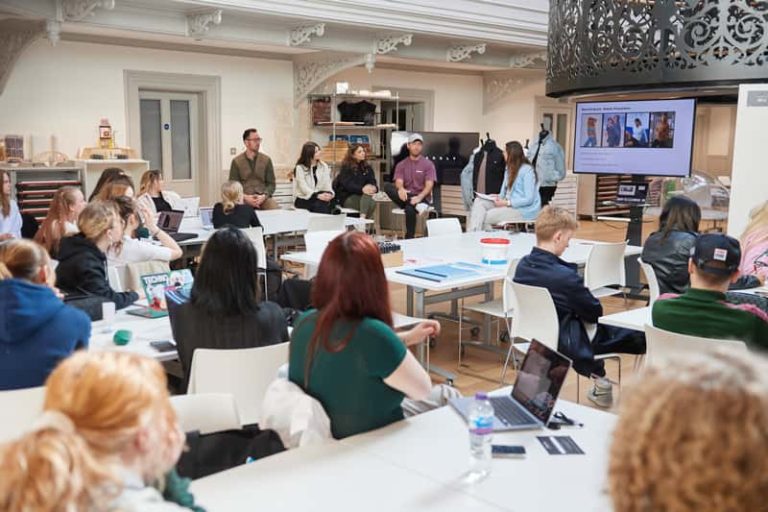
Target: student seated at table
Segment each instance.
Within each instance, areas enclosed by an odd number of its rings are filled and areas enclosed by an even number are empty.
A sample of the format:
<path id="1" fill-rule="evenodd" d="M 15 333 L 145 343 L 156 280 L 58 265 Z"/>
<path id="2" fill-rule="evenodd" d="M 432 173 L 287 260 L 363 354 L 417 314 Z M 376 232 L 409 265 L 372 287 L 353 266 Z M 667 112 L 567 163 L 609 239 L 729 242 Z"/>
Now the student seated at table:
<path id="1" fill-rule="evenodd" d="M 65 305 L 58 296 L 54 286 L 54 275 L 47 252 L 38 244 L 30 240 L 17 239 L 0 243 L 0 317 L 4 326 L 0 331 L 0 390 L 42 386 L 48 375 L 58 363 L 76 349 L 87 347 L 91 331 L 91 322 L 87 315 L 78 309 Z"/>
<path id="2" fill-rule="evenodd" d="M 404 418 L 404 410 L 418 412 L 444 403 L 427 404 L 424 400 L 433 392 L 432 399 L 445 390 L 441 388 L 432 389 L 430 378 L 408 348 L 439 332 L 440 324 L 431 320 L 422 322 L 408 332 L 398 334 L 393 331 L 389 291 L 378 247 L 371 237 L 359 232 L 347 232 L 332 240 L 323 254 L 312 289 L 312 304 L 317 308 L 304 313 L 297 322 L 291 337 L 289 379 L 321 403 L 330 419 L 332 435 L 338 439 L 381 427 Z M 413 408 L 414 402 L 421 404 L 422 408 Z"/>
<path id="3" fill-rule="evenodd" d="M 417 215 L 427 212 L 432 201 L 432 191 L 437 179 L 435 166 L 431 161 L 422 156 L 423 144 L 423 139 L 420 134 L 414 133 L 407 140 L 408 156 L 396 165 L 394 175 L 394 184 L 388 183 L 383 186 L 384 191 L 393 203 L 394 203 L 405 211 L 406 239 L 414 238 L 417 219 Z"/>
<path id="4" fill-rule="evenodd" d="M 175 210 L 182 210 L 181 201 L 181 197 L 176 193 L 169 190 L 165 190 L 162 172 L 158 170 L 149 170 L 143 174 L 140 181 L 139 193 L 137 200 L 140 204 L 151 212 L 154 217 L 160 212 Z"/>
<path id="5" fill-rule="evenodd" d="M 661 329 L 682 334 L 709 338 L 741 340 L 754 347 L 768 349 L 768 315 L 757 307 L 749 304 L 734 304 L 727 302 L 725 293 L 730 284 L 738 279 L 739 273 L 738 269 L 741 258 L 741 250 L 738 240 L 723 234 L 702 234 L 697 239 L 688 263 L 691 285 L 684 294 L 666 294 L 659 296 L 652 309 L 653 325 Z"/>
<path id="6" fill-rule="evenodd" d="M 16 201 L 11 198 L 11 185 L 10 176 L 8 171 L 0 170 L 0 179 L 2 179 L 2 193 L 0 193 L 0 241 L 15 238 L 21 238 L 22 218 Z"/>
<path id="7" fill-rule="evenodd" d="M 126 196 L 131 198 L 135 198 L 135 189 L 132 178 L 126 175 L 116 177 L 102 188 L 96 199 L 104 201 L 110 200 L 119 197 Z"/>
<path id="8" fill-rule="evenodd" d="M 185 491 L 189 483 L 180 480 L 173 469 L 182 452 L 185 438 L 169 399 L 164 371 L 158 362 L 129 352 L 101 351 L 79 351 L 56 367 L 46 382 L 44 410 L 32 427 L 19 438 L 0 447 L 0 509 L 19 511 L 126 511 L 181 512 L 190 510 L 166 499 L 155 486 L 163 488 L 166 495 L 180 496 L 187 506 L 194 506 L 194 498 Z"/>
<path id="9" fill-rule="evenodd" d="M 644 262 L 652 266 L 658 279 L 660 293 L 684 293 L 689 285 L 688 261 L 693 247 L 698 234 L 701 217 L 701 210 L 697 203 L 685 196 L 674 196 L 666 202 L 660 216 L 659 223 L 659 230 L 651 234 L 645 242 L 641 257 Z M 738 280 L 730 288 L 734 290 L 759 286 L 761 281 L 756 277 L 746 277 Z"/>
<path id="10" fill-rule="evenodd" d="M 63 186 L 56 191 L 53 197 L 47 214 L 34 239 L 47 250 L 50 255 L 55 258 L 58 252 L 60 240 L 65 236 L 78 233 L 77 218 L 87 204 L 80 188 L 72 186 Z"/>
<path id="11" fill-rule="evenodd" d="M 562 208 L 548 205 L 541 212 L 536 220 L 536 244 L 530 254 L 521 259 L 517 267 L 514 282 L 548 289 L 554 302 L 560 326 L 558 350 L 573 360 L 573 367 L 579 374 L 594 378 L 594 386 L 588 393 L 588 398 L 600 407 L 610 407 L 612 403 L 612 385 L 605 377 L 604 361 L 594 360 L 594 355 L 615 352 L 622 353 L 641 354 L 645 352 L 645 339 L 643 334 L 635 331 L 602 325 L 596 325 L 603 312 L 602 303 L 585 287 L 583 278 L 578 274 L 577 265 L 565 261 L 560 258 L 567 248 L 574 233 L 578 228 L 578 222 L 573 214 Z"/>
<path id="12" fill-rule="evenodd" d="M 754 353 L 730 352 L 722 350 L 680 356 L 664 365 L 646 369 L 639 380 L 623 396 L 610 450 L 608 482 L 614 512 L 674 511 L 679 512 L 741 512 L 765 510 L 768 485 L 768 412 L 768 361 Z"/>
<path id="13" fill-rule="evenodd" d="M 373 218 L 376 210 L 376 203 L 373 197 L 378 191 L 376 179 L 373 169 L 366 160 L 366 152 L 365 147 L 359 144 L 352 144 L 343 160 L 339 174 L 334 183 L 336 198 L 343 207 L 355 209 L 360 212 L 360 218 Z"/>
<path id="14" fill-rule="evenodd" d="M 329 166 L 321 160 L 321 149 L 319 145 L 313 142 L 308 142 L 303 145 L 300 156 L 296 163 L 294 171 L 294 179 L 296 195 L 294 204 L 296 208 L 303 209 L 318 213 L 331 214 L 334 208 L 334 194 L 332 186 L 331 173 Z"/>
<path id="15" fill-rule="evenodd" d="M 195 277 L 189 302 L 181 305 L 169 304 L 170 320 L 184 375 L 184 389 L 187 385 L 194 351 L 198 348 L 229 349 L 259 347 L 288 341 L 287 323 L 282 308 L 274 302 L 260 300 L 261 294 L 257 252 L 250 240 L 242 231 L 234 228 L 223 228 L 212 235 L 205 246 Z"/>
<path id="16" fill-rule="evenodd" d="M 257 227 L 261 226 L 257 215 L 254 208 L 248 205 L 244 204 L 244 196 L 243 187 L 241 183 L 237 181 L 226 181 L 221 188 L 221 193 L 222 201 L 215 204 L 212 214 L 212 221 L 214 228 L 220 228 L 226 226 L 240 228 Z"/>
<path id="17" fill-rule="evenodd" d="M 493 195 L 491 199 L 475 197 L 470 215 L 468 231 L 488 230 L 494 225 L 509 221 L 522 220 L 534 220 L 541 209 L 541 201 L 538 189 L 538 176 L 525 155 L 522 145 L 516 141 L 506 143 L 505 150 L 506 168 L 501 189 L 499 195 Z"/>
<path id="18" fill-rule="evenodd" d="M 101 175 L 90 195 L 88 198 L 88 202 L 95 200 L 99 195 L 101 191 L 106 185 L 119 176 L 125 176 L 126 172 L 120 168 L 111 167 L 104 170 Z"/>
<path id="19" fill-rule="evenodd" d="M 59 264 L 56 269 L 57 284 L 69 298 L 80 297 L 93 297 L 115 303 L 116 309 L 122 309 L 139 299 L 135 291 L 116 292 L 110 286 L 107 276 L 107 252 L 123 238 L 123 226 L 113 202 L 95 201 L 87 205 L 78 218 L 78 234 L 65 237 L 61 240 L 59 254 Z"/>
<path id="20" fill-rule="evenodd" d="M 108 265 L 115 266 L 150 261 L 170 262 L 181 257 L 183 253 L 177 242 L 157 226 L 154 216 L 147 207 L 139 206 L 138 202 L 125 195 L 112 200 L 117 210 L 123 229 L 123 236 L 120 242 L 110 247 L 107 253 Z M 160 245 L 152 243 L 150 237 L 156 238 Z M 139 235 L 146 235 L 148 238 L 139 238 Z M 144 219 L 142 224 L 140 219 Z"/>
<path id="21" fill-rule="evenodd" d="M 753 209 L 750 213 L 748 224 L 741 237 L 742 255 L 742 260 L 740 266 L 740 272 L 744 275 L 756 275 L 764 281 L 768 275 L 768 200 Z"/>

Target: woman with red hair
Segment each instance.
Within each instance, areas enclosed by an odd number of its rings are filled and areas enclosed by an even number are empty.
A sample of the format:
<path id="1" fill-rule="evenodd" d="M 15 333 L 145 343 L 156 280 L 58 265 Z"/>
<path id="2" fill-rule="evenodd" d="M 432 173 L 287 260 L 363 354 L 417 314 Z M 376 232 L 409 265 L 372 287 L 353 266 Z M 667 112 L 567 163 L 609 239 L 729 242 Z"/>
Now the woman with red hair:
<path id="1" fill-rule="evenodd" d="M 324 252 L 312 289 L 312 305 L 317 308 L 309 311 L 299 319 L 292 334 L 289 370 L 289 379 L 322 404 L 331 421 L 332 435 L 338 439 L 384 426 L 404 418 L 402 403 L 405 397 L 415 400 L 425 400 L 432 390 L 431 379 L 407 347 L 423 342 L 428 336 L 439 334 L 440 325 L 434 321 L 424 321 L 409 331 L 398 334 L 394 332 L 388 287 L 378 247 L 370 237 L 360 232 L 347 232 L 332 240 Z"/>

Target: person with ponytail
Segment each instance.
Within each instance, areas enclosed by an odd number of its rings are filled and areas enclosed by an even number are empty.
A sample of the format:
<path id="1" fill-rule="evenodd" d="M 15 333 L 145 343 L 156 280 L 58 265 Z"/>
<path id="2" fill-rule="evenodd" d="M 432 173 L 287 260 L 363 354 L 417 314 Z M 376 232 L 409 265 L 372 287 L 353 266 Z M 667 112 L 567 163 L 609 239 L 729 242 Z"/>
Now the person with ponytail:
<path id="1" fill-rule="evenodd" d="M 12 238 L 21 238 L 22 218 L 17 203 L 11 197 L 11 182 L 9 172 L 0 169 L 0 178 L 2 181 L 2 188 L 0 195 L 0 241 Z"/>
<path id="2" fill-rule="evenodd" d="M 63 186 L 56 191 L 51 202 L 48 213 L 35 237 L 35 241 L 44 247 L 53 258 L 57 257 L 60 240 L 66 235 L 78 233 L 77 218 L 86 205 L 85 199 L 81 189 L 74 186 Z"/>
<path id="3" fill-rule="evenodd" d="M 0 390 L 18 389 L 41 386 L 50 373 L 59 362 L 77 349 L 87 347 L 91 331 L 91 320 L 81 311 L 64 304 L 53 287 L 54 277 L 47 252 L 38 244 L 30 240 L 14 239 L 0 244 Z"/>
<path id="4" fill-rule="evenodd" d="M 111 247 L 120 242 L 123 236 L 123 226 L 113 202 L 95 201 L 85 207 L 78 219 L 79 234 L 63 238 L 60 243 L 59 256 L 59 264 L 56 269 L 57 283 L 64 293 L 70 296 L 84 296 L 101 298 L 105 301 L 114 302 L 117 309 L 123 309 L 140 298 L 135 291 L 117 292 L 110 287 L 107 276 L 107 253 Z"/>
<path id="5" fill-rule="evenodd" d="M 291 338 L 289 365 L 289 379 L 321 403 L 330 419 L 332 435 L 338 439 L 384 426 L 431 407 L 425 400 L 433 391 L 429 376 L 408 348 L 423 342 L 430 336 L 439 334 L 440 324 L 433 320 L 423 321 L 411 330 L 399 334 L 394 332 L 388 287 L 378 247 L 371 237 L 356 231 L 342 234 L 330 242 L 322 257 L 312 289 L 312 303 L 317 309 L 308 310 L 297 322 Z M 445 389 L 435 388 L 447 399 Z"/>
<path id="6" fill-rule="evenodd" d="M 216 229 L 226 226 L 239 228 L 260 227 L 261 225 L 253 207 L 244 204 L 244 196 L 243 187 L 241 183 L 237 181 L 228 181 L 223 184 L 221 188 L 221 193 L 222 201 L 215 204 L 212 214 L 212 223 Z"/>
<path id="7" fill-rule="evenodd" d="M 165 478 L 176 464 L 184 444 L 184 437 L 169 399 L 166 377 L 160 364 L 152 359 L 125 352 L 101 351 L 77 353 L 62 362 L 51 374 L 46 383 L 43 412 L 31 429 L 19 438 L 0 447 L 0 511 L 64 511 L 180 512 L 187 509 L 165 500 L 155 486 L 162 487 L 167 483 Z M 187 507 L 194 508 L 194 503 L 185 503 Z"/>
<path id="8" fill-rule="evenodd" d="M 467 231 L 489 230 L 494 225 L 510 221 L 524 220 L 529 221 L 535 220 L 541 208 L 541 198 L 538 190 L 539 186 L 537 174 L 525 155 L 522 145 L 516 141 L 511 141 L 505 145 L 506 168 L 501 189 L 499 195 L 490 195 L 490 199 L 477 197 L 474 201 L 471 211 Z"/>

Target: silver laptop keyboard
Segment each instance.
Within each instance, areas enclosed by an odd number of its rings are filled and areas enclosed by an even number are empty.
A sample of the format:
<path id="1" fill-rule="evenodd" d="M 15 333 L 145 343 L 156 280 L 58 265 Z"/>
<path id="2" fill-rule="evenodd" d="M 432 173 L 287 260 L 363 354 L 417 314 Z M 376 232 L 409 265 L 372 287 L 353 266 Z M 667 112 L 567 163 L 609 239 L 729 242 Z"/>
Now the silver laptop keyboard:
<path id="1" fill-rule="evenodd" d="M 532 424 L 534 423 L 529 416 L 524 413 L 518 405 L 514 404 L 509 397 L 490 397 L 490 401 L 494 409 L 495 416 L 506 425 L 515 425 Z"/>

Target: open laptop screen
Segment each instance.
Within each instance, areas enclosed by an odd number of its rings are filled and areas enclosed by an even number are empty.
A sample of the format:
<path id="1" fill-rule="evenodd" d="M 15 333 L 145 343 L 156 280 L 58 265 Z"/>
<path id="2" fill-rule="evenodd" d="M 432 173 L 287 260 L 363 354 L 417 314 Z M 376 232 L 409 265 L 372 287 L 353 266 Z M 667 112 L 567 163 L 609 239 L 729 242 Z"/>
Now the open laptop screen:
<path id="1" fill-rule="evenodd" d="M 569 359 L 539 342 L 534 340 L 530 346 L 519 371 L 512 394 L 513 399 L 546 424 L 551 414 L 571 364 Z"/>
<path id="2" fill-rule="evenodd" d="M 160 212 L 158 219 L 158 227 L 168 233 L 174 233 L 178 232 L 181 223 L 185 212 L 178 210 L 172 210 L 170 211 L 166 211 Z"/>

